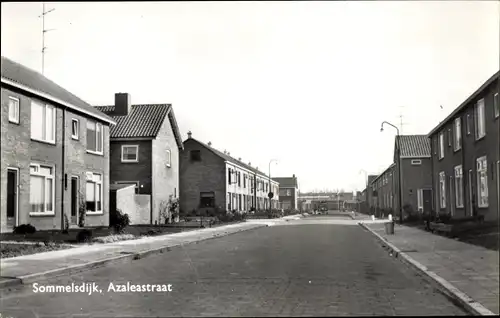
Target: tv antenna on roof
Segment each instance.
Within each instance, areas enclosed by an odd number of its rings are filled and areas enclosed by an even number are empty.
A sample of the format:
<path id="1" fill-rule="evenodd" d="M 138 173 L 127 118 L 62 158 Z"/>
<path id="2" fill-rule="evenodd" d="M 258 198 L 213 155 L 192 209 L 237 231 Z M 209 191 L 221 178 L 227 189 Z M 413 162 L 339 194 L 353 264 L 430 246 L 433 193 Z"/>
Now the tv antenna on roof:
<path id="1" fill-rule="evenodd" d="M 405 106 L 400 106 L 400 113 L 399 117 L 400 127 L 400 134 L 403 135 L 403 126 L 407 124 L 403 122 L 403 118 L 404 116 L 403 114 Z"/>
<path id="2" fill-rule="evenodd" d="M 45 45 L 45 35 L 47 32 L 55 30 L 56 29 L 45 29 L 45 16 L 55 10 L 54 8 L 47 11 L 46 12 L 45 6 L 45 2 L 43 2 L 42 5 L 42 13 L 39 17 L 43 18 L 42 19 L 42 51 L 41 49 L 42 55 L 42 74 L 44 74 L 44 65 L 45 51 L 47 47 Z"/>

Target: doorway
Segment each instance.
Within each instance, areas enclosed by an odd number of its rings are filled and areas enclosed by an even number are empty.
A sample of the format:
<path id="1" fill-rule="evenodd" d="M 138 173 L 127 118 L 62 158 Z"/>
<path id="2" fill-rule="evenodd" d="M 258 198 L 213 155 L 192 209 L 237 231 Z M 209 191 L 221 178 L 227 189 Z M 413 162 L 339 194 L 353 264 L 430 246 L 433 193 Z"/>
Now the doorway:
<path id="1" fill-rule="evenodd" d="M 7 229 L 14 229 L 18 224 L 18 204 L 19 172 L 19 168 L 8 168 L 7 171 Z"/>
<path id="2" fill-rule="evenodd" d="M 424 189 L 422 190 L 423 206 L 423 210 L 426 214 L 431 212 L 432 210 L 432 189 Z"/>
<path id="3" fill-rule="evenodd" d="M 78 225 L 79 207 L 79 186 L 78 177 L 72 175 L 71 180 L 71 225 Z"/>
<path id="4" fill-rule="evenodd" d="M 473 191 L 472 174 L 472 170 L 469 170 L 468 173 L 468 197 L 469 215 L 472 216 L 473 216 Z"/>

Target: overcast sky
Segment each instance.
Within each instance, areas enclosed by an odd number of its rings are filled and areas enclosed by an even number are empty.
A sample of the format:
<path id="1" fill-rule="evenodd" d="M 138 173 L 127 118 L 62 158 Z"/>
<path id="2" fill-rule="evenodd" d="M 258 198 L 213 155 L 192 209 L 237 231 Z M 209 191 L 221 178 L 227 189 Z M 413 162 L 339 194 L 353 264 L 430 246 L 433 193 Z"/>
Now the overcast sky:
<path id="1" fill-rule="evenodd" d="M 194 137 L 239 157 L 268 174 L 270 158 L 280 162 L 270 168 L 272 176 L 297 176 L 302 191 L 328 189 L 362 190 L 365 184 L 363 169 L 372 175 L 381 172 L 392 163 L 395 130 L 380 131 L 381 122 L 386 120 L 398 125 L 403 114 L 403 134 L 426 134 L 486 80 L 499 69 L 500 5 L 498 1 L 350 2 L 200 2 L 46 3 L 46 9 L 56 9 L 46 16 L 46 29 L 56 29 L 46 34 L 45 75 L 92 105 L 112 105 L 115 92 L 130 92 L 133 103 L 172 103 L 184 140 L 191 129 Z M 1 50 L 3 55 L 34 69 L 41 70 L 42 25 L 41 21 L 42 3 L 1 3 Z"/>

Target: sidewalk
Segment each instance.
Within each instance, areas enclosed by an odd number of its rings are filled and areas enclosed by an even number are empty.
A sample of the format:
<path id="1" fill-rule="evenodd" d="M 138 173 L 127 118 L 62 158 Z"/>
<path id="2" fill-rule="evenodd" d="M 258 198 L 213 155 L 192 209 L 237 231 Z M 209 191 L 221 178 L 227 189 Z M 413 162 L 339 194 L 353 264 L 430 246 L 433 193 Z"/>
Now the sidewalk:
<path id="1" fill-rule="evenodd" d="M 377 234 L 388 243 L 399 249 L 396 253 L 403 258 L 407 258 L 410 263 L 414 260 L 413 264 L 447 289 L 455 293 L 465 299 L 472 298 L 477 305 L 470 299 L 466 302 L 475 307 L 477 311 L 488 315 L 488 310 L 498 315 L 499 311 L 499 255 L 498 251 L 489 250 L 482 247 L 465 243 L 452 239 L 436 235 L 417 229 L 395 224 L 395 235 L 386 235 L 384 225 L 367 222 L 361 222 L 364 227 Z M 482 310 L 482 306 L 486 307 L 487 310 Z"/>
<path id="2" fill-rule="evenodd" d="M 265 222 L 254 221 L 197 230 L 153 237 L 103 244 L 86 245 L 70 249 L 35 254 L 3 259 L 0 260 L 1 277 L 0 282 L 0 288 L 21 283 L 28 283 L 49 277 L 87 270 L 110 263 L 121 262 L 128 262 L 133 259 L 141 258 L 153 253 L 160 253 L 174 247 L 212 238 L 228 235 L 239 232 L 267 226 Z"/>

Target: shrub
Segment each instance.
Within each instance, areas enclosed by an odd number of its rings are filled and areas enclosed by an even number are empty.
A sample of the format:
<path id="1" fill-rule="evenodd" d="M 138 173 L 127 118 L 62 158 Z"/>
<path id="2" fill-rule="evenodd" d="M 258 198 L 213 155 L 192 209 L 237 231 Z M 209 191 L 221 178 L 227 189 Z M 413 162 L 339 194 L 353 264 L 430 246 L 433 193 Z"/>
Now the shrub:
<path id="1" fill-rule="evenodd" d="M 36 228 L 30 224 L 22 224 L 14 228 L 13 233 L 16 234 L 21 234 L 23 235 L 28 234 L 32 234 L 36 232 Z"/>
<path id="2" fill-rule="evenodd" d="M 67 234 L 69 230 L 70 225 L 69 223 L 69 219 L 66 213 L 65 212 L 63 216 L 64 218 L 64 228 L 62 232 L 65 234 Z"/>
<path id="3" fill-rule="evenodd" d="M 123 213 L 122 211 L 118 209 L 113 213 L 111 214 L 110 223 L 110 227 L 113 227 L 116 233 L 122 233 L 125 228 L 129 225 L 130 225 L 130 220 L 128 214 Z"/>
<path id="4" fill-rule="evenodd" d="M 79 213 L 79 218 L 78 223 L 79 227 L 83 227 L 85 226 L 86 212 L 86 201 L 85 196 L 82 191 L 81 193 L 80 191 Z"/>
<path id="5" fill-rule="evenodd" d="M 79 231 L 76 238 L 77 242 L 82 243 L 89 242 L 92 240 L 93 234 L 91 230 L 87 229 L 82 229 L 84 230 Z"/>

